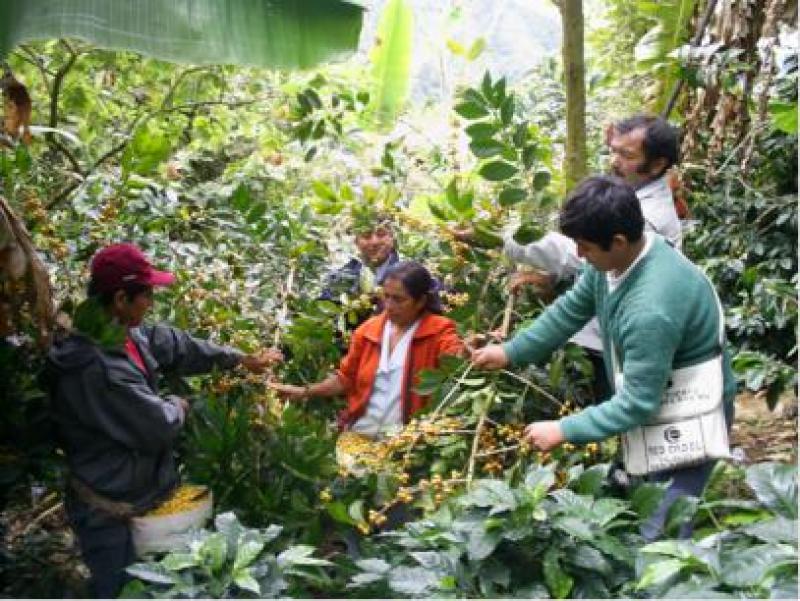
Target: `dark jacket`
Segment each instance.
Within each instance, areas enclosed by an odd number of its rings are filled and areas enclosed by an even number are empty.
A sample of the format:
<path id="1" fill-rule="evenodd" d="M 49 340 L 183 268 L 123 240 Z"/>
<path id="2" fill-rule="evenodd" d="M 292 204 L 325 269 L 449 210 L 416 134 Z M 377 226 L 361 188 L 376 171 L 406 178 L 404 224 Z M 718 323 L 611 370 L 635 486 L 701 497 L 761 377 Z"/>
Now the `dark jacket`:
<path id="1" fill-rule="evenodd" d="M 131 329 L 130 335 L 140 352 L 148 373 L 142 372 L 123 350 L 105 350 L 81 334 L 73 334 L 53 346 L 47 358 L 53 410 L 71 474 L 98 493 L 112 500 L 132 503 L 137 510 L 146 510 L 166 495 L 178 483 L 173 454 L 173 444 L 184 422 L 184 414 L 177 397 L 162 397 L 157 392 L 157 379 L 162 372 L 189 375 L 209 372 L 213 367 L 230 368 L 238 364 L 242 356 L 239 351 L 194 338 L 179 329 L 158 325 Z"/>
<path id="2" fill-rule="evenodd" d="M 352 297 L 357 297 L 362 293 L 361 286 L 361 274 L 363 269 L 367 268 L 359 258 L 352 258 L 344 265 L 328 274 L 325 285 L 320 295 L 321 299 L 325 300 L 338 301 L 341 294 L 345 293 Z M 382 285 L 385 275 L 392 266 L 400 261 L 397 251 L 393 251 L 376 271 L 375 280 L 376 285 Z"/>

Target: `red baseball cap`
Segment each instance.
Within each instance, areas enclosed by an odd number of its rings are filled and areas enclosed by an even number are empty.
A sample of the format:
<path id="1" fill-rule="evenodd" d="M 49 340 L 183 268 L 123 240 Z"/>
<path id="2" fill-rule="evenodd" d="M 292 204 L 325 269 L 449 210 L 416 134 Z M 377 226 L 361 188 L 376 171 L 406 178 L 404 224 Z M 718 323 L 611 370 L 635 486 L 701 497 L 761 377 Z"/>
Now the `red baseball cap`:
<path id="1" fill-rule="evenodd" d="M 121 243 L 108 246 L 95 253 L 90 266 L 91 278 L 99 292 L 111 292 L 125 287 L 130 284 L 139 284 L 153 287 L 168 286 L 174 283 L 175 277 L 173 273 L 155 270 L 147 257 L 137 245 L 130 243 Z"/>

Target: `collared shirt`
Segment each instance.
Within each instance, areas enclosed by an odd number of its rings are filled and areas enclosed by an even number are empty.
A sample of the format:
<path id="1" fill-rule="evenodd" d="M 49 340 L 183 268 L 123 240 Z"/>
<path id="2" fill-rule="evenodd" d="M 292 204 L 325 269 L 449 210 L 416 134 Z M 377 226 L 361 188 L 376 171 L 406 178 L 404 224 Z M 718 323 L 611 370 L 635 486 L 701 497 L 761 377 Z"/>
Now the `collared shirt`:
<path id="1" fill-rule="evenodd" d="M 504 252 L 512 261 L 532 265 L 549 273 L 558 281 L 577 278 L 584 264 L 583 260 L 578 257 L 576 245 L 573 240 L 557 232 L 550 232 L 536 242 L 523 246 L 513 240 L 512 231 L 507 231 L 504 236 Z M 681 226 L 675 210 L 673 196 L 665 175 L 637 189 L 636 193 L 645 221 L 645 231 L 652 231 L 660 235 L 678 250 L 682 247 Z M 570 340 L 581 346 L 598 351 L 603 350 L 599 323 L 593 318 L 579 331 Z"/>
<path id="2" fill-rule="evenodd" d="M 648 232 L 644 232 L 645 244 L 642 250 L 639 254 L 623 273 L 615 276 L 612 271 L 607 272 L 606 276 L 609 286 L 609 293 L 611 293 L 618 288 L 621 283 L 625 280 L 638 263 L 645 257 L 652 247 L 655 234 Z"/>
<path id="3" fill-rule="evenodd" d="M 353 424 L 352 431 L 376 438 L 393 427 L 402 425 L 401 397 L 405 367 L 410 343 L 419 324 L 419 320 L 410 326 L 397 342 L 394 349 L 390 351 L 390 341 L 395 328 L 391 321 L 387 320 L 382 335 L 380 360 L 375 376 L 372 390 L 365 414 Z"/>

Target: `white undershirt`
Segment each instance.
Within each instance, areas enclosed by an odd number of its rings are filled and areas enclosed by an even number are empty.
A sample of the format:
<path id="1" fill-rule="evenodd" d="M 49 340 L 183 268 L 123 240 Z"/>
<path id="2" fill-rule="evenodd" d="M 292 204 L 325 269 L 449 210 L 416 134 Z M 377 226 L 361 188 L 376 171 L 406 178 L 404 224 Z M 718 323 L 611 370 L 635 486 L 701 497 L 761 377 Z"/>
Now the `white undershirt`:
<path id="1" fill-rule="evenodd" d="M 643 259 L 653 246 L 654 236 L 653 232 L 644 232 L 645 244 L 641 252 L 622 274 L 615 276 L 612 271 L 608 271 L 606 274 L 610 293 L 617 289 L 628 276 L 637 264 Z"/>
<path id="2" fill-rule="evenodd" d="M 391 321 L 387 319 L 382 336 L 380 361 L 375 376 L 372 390 L 365 414 L 353 424 L 352 431 L 376 438 L 394 427 L 402 425 L 401 399 L 405 367 L 410 343 L 419 324 L 418 320 L 405 331 L 390 353 L 390 341 L 395 328 Z"/>

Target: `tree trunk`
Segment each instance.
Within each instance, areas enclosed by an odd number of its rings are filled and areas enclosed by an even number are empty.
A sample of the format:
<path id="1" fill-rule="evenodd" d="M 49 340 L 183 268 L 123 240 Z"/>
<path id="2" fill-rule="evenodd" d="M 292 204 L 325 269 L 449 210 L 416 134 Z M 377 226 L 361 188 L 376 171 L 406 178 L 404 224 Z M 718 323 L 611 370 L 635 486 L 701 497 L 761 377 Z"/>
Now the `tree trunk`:
<path id="1" fill-rule="evenodd" d="M 560 0 L 557 4 L 561 12 L 562 20 L 562 57 L 565 75 L 567 136 L 565 151 L 564 176 L 567 192 L 588 173 L 587 161 L 585 109 L 586 102 L 584 51 L 584 24 L 582 0 Z"/>

